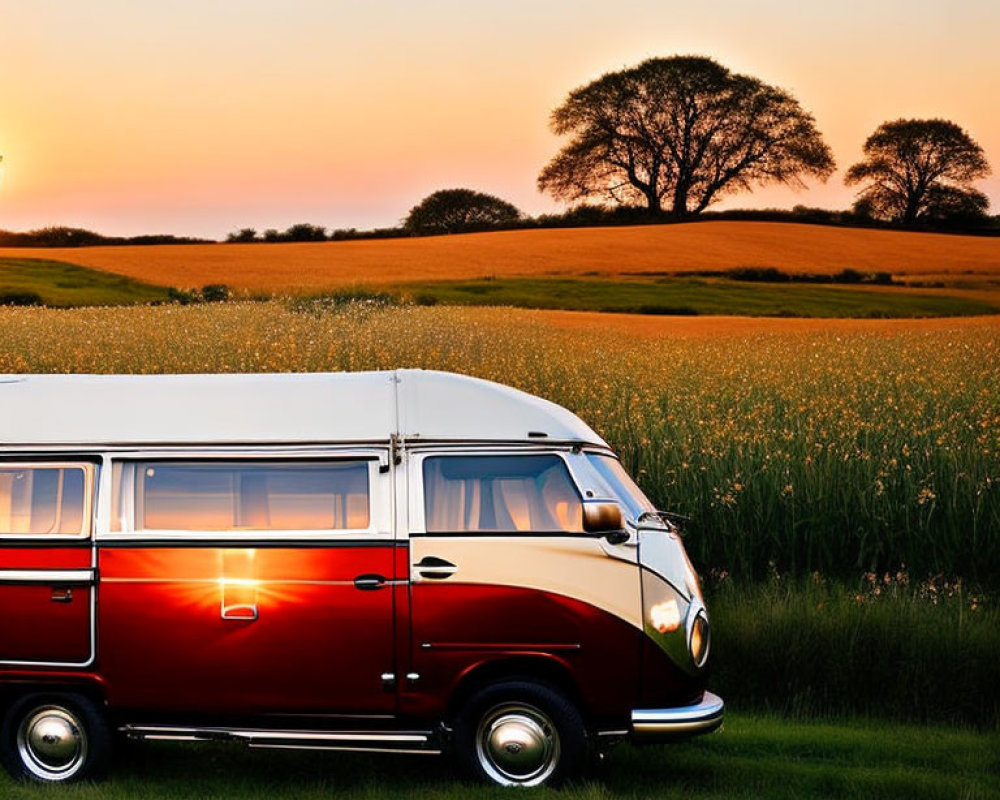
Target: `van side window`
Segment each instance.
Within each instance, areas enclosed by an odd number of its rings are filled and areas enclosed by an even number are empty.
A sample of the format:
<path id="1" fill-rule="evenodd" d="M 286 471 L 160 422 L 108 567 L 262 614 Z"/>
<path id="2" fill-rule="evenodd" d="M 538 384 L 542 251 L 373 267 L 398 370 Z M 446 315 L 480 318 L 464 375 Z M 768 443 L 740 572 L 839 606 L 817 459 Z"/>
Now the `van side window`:
<path id="1" fill-rule="evenodd" d="M 561 458 L 554 455 L 512 455 L 480 456 L 430 456 L 423 463 L 426 531 L 434 532 L 582 532 L 582 501 Z"/>
<path id="2" fill-rule="evenodd" d="M 89 499 L 87 495 L 87 472 L 85 466 L 47 465 L 0 465 L 0 534 L 19 535 L 83 535 L 89 532 Z"/>
<path id="3" fill-rule="evenodd" d="M 266 463 L 240 462 L 144 462 L 127 463 L 114 472 L 120 481 L 116 495 L 120 506 L 115 514 L 118 530 L 124 517 L 123 506 L 129 496 L 134 497 L 134 530 L 181 531 L 290 530 L 313 531 L 368 529 L 370 522 L 369 464 L 365 461 Z"/>

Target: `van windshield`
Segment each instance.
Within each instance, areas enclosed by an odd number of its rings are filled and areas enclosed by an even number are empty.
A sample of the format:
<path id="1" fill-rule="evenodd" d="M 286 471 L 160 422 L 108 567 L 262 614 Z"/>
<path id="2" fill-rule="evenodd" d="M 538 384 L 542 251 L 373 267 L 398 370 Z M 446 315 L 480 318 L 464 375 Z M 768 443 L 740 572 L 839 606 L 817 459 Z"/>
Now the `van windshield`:
<path id="1" fill-rule="evenodd" d="M 623 507 L 630 519 L 634 521 L 644 512 L 657 510 L 653 504 L 635 483 L 618 460 L 612 456 L 596 453 L 585 453 L 587 459 L 596 472 L 603 489 L 607 492 L 608 496 L 617 500 Z"/>

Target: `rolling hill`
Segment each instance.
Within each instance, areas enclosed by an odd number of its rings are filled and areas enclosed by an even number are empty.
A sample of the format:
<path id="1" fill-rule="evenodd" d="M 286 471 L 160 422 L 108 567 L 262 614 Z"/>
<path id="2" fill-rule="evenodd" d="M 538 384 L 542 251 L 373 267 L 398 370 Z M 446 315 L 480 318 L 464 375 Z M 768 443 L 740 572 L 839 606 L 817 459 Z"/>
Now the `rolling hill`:
<path id="1" fill-rule="evenodd" d="M 254 292 L 314 292 L 355 285 L 384 286 L 403 283 L 501 277 L 635 277 L 752 267 L 772 267 L 788 272 L 831 274 L 848 268 L 864 272 L 888 272 L 905 280 L 943 283 L 968 290 L 995 287 L 1000 275 L 1000 238 L 830 227 L 792 223 L 715 221 L 657 226 L 508 231 L 424 238 L 288 244 L 222 244 L 31 249 L 1 248 L 0 257 L 47 258 L 116 273 L 144 282 L 166 286 L 189 287 L 218 283 Z"/>

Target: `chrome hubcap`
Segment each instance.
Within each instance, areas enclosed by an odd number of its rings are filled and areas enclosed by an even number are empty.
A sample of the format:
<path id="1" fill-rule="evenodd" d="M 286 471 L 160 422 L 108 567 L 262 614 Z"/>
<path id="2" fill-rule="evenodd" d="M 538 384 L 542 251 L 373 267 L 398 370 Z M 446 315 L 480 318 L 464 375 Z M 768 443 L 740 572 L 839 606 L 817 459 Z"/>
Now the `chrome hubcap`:
<path id="1" fill-rule="evenodd" d="M 57 706 L 47 706 L 36 710 L 26 716 L 19 728 L 17 736 L 17 747 L 23 764 L 30 774 L 39 779 L 51 781 L 66 780 L 78 772 L 84 764 L 87 753 L 86 735 L 80 722 L 70 711 Z"/>
<path id="2" fill-rule="evenodd" d="M 558 763 L 560 750 L 558 734 L 551 720 L 539 709 L 519 704 L 506 704 L 493 709 L 484 716 L 477 733 L 476 743 L 478 759 L 485 772 L 496 782 L 505 785 L 533 786 L 544 782 L 554 771 Z"/>

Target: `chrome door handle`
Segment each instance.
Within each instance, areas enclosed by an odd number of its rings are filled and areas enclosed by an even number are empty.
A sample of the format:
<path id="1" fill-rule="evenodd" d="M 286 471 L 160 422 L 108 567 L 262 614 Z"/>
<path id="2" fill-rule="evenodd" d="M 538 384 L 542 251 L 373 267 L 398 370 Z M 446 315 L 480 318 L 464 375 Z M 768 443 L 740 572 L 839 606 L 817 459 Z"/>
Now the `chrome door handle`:
<path id="1" fill-rule="evenodd" d="M 258 608 L 256 603 L 237 603 L 239 604 L 222 605 L 221 610 L 221 616 L 222 620 L 254 621 L 258 619 Z"/>
<path id="2" fill-rule="evenodd" d="M 450 562 L 441 558 L 432 556 L 425 556 L 421 561 L 413 565 L 419 577 L 428 579 L 437 580 L 447 579 L 458 571 L 458 567 Z"/>

